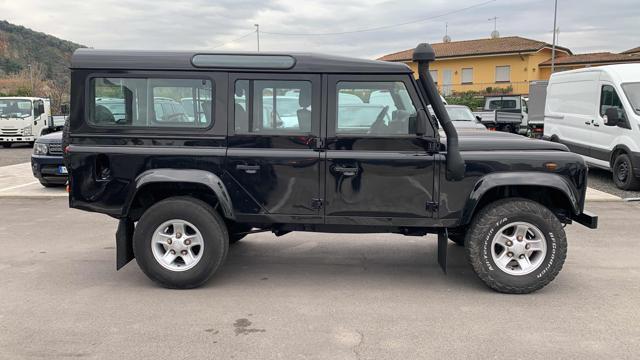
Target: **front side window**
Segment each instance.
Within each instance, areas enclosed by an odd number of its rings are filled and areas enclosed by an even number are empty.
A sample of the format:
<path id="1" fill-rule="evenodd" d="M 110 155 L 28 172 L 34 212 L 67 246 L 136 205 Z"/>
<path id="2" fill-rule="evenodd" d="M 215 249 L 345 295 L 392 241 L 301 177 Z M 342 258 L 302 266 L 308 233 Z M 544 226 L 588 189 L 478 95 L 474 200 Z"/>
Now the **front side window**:
<path id="1" fill-rule="evenodd" d="M 416 110 L 412 102 L 404 82 L 339 82 L 337 86 L 337 115 L 336 134 L 379 135 L 406 135 L 415 133 Z M 360 101 L 354 101 L 354 97 L 358 97 Z"/>
<path id="2" fill-rule="evenodd" d="M 624 92 L 635 113 L 640 115 L 640 83 L 626 83 L 621 85 Z"/>
<path id="3" fill-rule="evenodd" d="M 506 66 L 496 66 L 496 72 L 495 76 L 496 82 L 509 82 L 510 80 L 510 66 L 508 65 Z"/>
<path id="4" fill-rule="evenodd" d="M 311 132 L 312 114 L 311 104 L 312 100 L 312 85 L 311 81 L 283 80 L 237 80 L 235 84 L 235 111 L 234 116 L 236 133 L 241 134 L 306 134 Z"/>
<path id="5" fill-rule="evenodd" d="M 610 85 L 605 85 L 601 87 L 600 110 L 600 115 L 604 116 L 608 108 L 615 108 L 618 113 L 618 118 L 622 120 L 622 121 L 626 121 L 626 113 L 614 87 Z"/>
<path id="6" fill-rule="evenodd" d="M 147 127 L 182 127 L 205 128 L 210 126 L 213 122 L 213 86 L 211 80 L 199 79 L 96 78 L 92 78 L 91 82 L 92 100 L 90 104 L 89 123 L 100 126 Z"/>

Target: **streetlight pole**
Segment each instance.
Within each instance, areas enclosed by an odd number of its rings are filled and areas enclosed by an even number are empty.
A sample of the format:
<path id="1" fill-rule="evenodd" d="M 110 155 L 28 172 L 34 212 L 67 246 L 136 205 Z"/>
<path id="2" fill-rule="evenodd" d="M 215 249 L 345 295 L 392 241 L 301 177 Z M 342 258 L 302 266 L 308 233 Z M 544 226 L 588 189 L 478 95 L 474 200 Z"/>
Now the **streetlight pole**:
<path id="1" fill-rule="evenodd" d="M 28 64 L 29 73 L 30 77 L 30 84 L 31 92 L 30 96 L 34 96 L 34 91 L 33 76 L 32 65 L 30 64 Z"/>
<path id="2" fill-rule="evenodd" d="M 555 69 L 555 58 L 556 38 L 556 29 L 557 9 L 557 0 L 554 0 L 554 14 L 553 35 L 552 50 L 551 69 L 551 73 L 554 73 Z"/>
<path id="3" fill-rule="evenodd" d="M 255 28 L 256 26 L 257 43 L 257 51 L 260 52 L 260 39 L 259 24 L 254 24 Z"/>

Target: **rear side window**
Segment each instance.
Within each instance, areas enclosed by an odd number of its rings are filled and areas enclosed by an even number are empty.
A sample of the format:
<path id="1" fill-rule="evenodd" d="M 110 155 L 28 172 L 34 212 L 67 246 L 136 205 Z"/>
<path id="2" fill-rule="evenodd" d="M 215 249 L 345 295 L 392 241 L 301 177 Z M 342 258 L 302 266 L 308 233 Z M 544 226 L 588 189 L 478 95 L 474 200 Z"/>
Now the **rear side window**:
<path id="1" fill-rule="evenodd" d="M 213 124 L 213 108 L 214 98 L 212 80 L 204 79 L 110 78 L 93 78 L 90 83 L 91 97 L 89 104 L 89 122 L 94 125 L 112 127 L 179 127 L 206 128 Z"/>
<path id="2" fill-rule="evenodd" d="M 236 80 L 235 85 L 235 107 L 234 114 L 235 132 L 239 134 L 307 134 L 311 132 L 312 114 L 311 104 L 312 100 L 312 85 L 311 81 L 286 80 Z"/>

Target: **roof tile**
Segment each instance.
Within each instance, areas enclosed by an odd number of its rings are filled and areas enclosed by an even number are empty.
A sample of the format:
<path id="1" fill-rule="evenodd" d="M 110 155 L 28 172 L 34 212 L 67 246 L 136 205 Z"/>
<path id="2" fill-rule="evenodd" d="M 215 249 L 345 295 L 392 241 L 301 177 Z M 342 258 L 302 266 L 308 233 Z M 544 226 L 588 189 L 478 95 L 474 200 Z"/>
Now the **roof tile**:
<path id="1" fill-rule="evenodd" d="M 602 63 L 610 63 L 633 62 L 640 62 L 640 54 L 625 54 L 623 53 L 619 54 L 608 52 L 599 52 L 597 53 L 587 53 L 561 57 L 556 58 L 555 65 L 572 65 Z M 551 59 L 539 64 L 541 66 L 551 66 Z"/>
<path id="2" fill-rule="evenodd" d="M 436 54 L 436 58 L 460 57 L 507 53 L 515 53 L 537 51 L 544 47 L 550 47 L 550 44 L 540 41 L 515 36 L 507 37 L 481 39 L 460 41 L 455 41 L 444 43 L 437 43 L 431 44 Z M 392 61 L 408 61 L 412 59 L 413 49 L 406 50 L 382 56 L 377 60 Z M 571 53 L 569 49 L 558 46 L 555 48 Z"/>

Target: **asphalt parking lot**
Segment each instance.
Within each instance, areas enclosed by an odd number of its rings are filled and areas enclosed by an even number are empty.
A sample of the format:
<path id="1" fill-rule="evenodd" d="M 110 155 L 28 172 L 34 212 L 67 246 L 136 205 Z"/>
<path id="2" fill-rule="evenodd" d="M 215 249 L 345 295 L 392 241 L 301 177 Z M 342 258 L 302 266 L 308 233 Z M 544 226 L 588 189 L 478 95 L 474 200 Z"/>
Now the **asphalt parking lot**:
<path id="1" fill-rule="evenodd" d="M 0 166 L 4 166 L 17 164 L 31 161 L 30 158 L 33 148 L 28 144 L 19 143 L 21 144 L 14 144 L 9 148 L 0 148 Z"/>
<path id="2" fill-rule="evenodd" d="M 640 203 L 612 202 L 591 202 L 586 207 L 600 215 L 600 229 L 593 231 L 577 225 L 568 226 L 569 252 L 565 267 L 556 280 L 537 293 L 520 296 L 498 294 L 483 286 L 465 262 L 463 249 L 450 244 L 449 274 L 443 275 L 436 264 L 436 239 L 387 235 L 345 235 L 294 233 L 278 238 L 270 234 L 253 234 L 232 247 L 223 269 L 203 288 L 185 291 L 161 289 L 148 280 L 133 261 L 116 273 L 114 241 L 115 221 L 105 216 L 68 209 L 66 199 L 22 199 L 0 198 L 0 240 L 4 257 L 0 265 L 0 358 L 175 359 L 386 359 L 449 358 L 635 358 L 640 350 L 640 263 L 636 223 L 640 213 Z"/>

